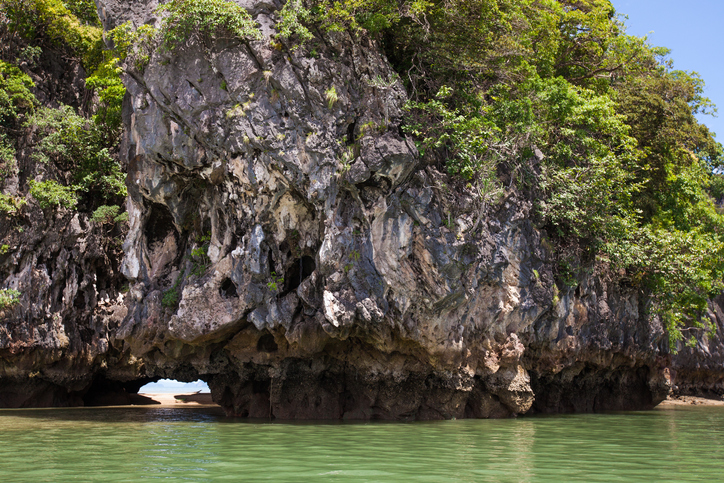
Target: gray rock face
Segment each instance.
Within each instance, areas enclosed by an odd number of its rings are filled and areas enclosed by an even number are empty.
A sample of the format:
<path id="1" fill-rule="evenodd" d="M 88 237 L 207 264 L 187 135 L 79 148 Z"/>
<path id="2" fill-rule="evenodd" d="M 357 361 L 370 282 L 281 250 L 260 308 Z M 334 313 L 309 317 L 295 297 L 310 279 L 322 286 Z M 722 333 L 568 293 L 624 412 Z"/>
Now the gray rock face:
<path id="1" fill-rule="evenodd" d="M 129 164 L 131 231 L 125 243 L 124 274 L 133 281 L 129 314 L 116 335 L 143 364 L 146 378 L 185 372 L 202 375 L 210 382 L 215 399 L 233 414 L 261 417 L 300 418 L 419 418 L 507 416 L 531 410 L 594 409 L 652 406 L 668 391 L 656 359 L 663 332 L 640 315 L 638 298 L 596 278 L 584 282 L 579 291 L 555 295 L 545 236 L 530 223 L 530 204 L 512 192 L 495 208 L 483 206 L 472 193 L 454 194 L 446 188 L 444 176 L 421 165 L 413 143 L 399 130 L 405 91 L 375 45 L 338 33 L 316 39 L 312 49 L 273 48 L 268 41 L 250 43 L 219 41 L 209 48 L 188 44 L 171 53 L 155 52 L 142 72 L 130 70 L 127 80 L 131 104 L 126 147 Z M 100 2 L 106 25 L 153 23 L 153 2 Z M 249 7 L 266 35 L 273 33 L 275 6 L 257 2 Z M 168 301 L 177 292 L 179 305 Z"/>
<path id="2" fill-rule="evenodd" d="M 377 46 L 343 33 L 320 34 L 304 49 L 268 42 L 219 41 L 208 47 L 190 43 L 171 53 L 157 50 L 142 71 L 127 65 L 126 137 L 121 150 L 128 167 L 130 228 L 121 269 L 130 282 L 121 321 L 104 329 L 105 344 L 91 344 L 103 358 L 91 360 L 81 389 L 88 392 L 88 379 L 128 389 L 158 377 L 208 380 L 214 399 L 232 415 L 297 419 L 424 419 L 509 416 L 524 413 L 649 408 L 665 398 L 672 383 L 667 339 L 658 321 L 645 316 L 646 300 L 602 271 L 592 273 L 561 289 L 553 283 L 553 242 L 532 222 L 532 203 L 513 188 L 495 205 L 488 205 L 421 160 L 413 143 L 400 130 L 406 92 Z M 106 29 L 131 20 L 135 25 L 154 24 L 156 1 L 97 1 Z M 269 38 L 280 5 L 254 1 L 246 6 Z M 710 374 L 722 374 L 717 360 Z M 66 329 L 76 321 L 63 319 Z"/>
<path id="3" fill-rule="evenodd" d="M 0 326 L 0 407 L 47 405 L 77 405 L 100 369 L 114 363 L 119 355 L 110 345 L 110 334 L 126 316 L 127 310 L 123 303 L 123 294 L 118 292 L 122 278 L 113 259 L 114 247 L 77 214 L 62 211 L 54 216 L 44 213 L 36 206 L 26 210 L 26 216 L 1 225 L 7 240 L 14 242 L 9 253 L 3 257 L 1 267 L 6 285 L 19 291 L 21 295 L 19 305 L 0 312 L 3 322 Z M 17 232 L 18 227 L 24 228 L 21 234 Z"/>
<path id="4" fill-rule="evenodd" d="M 0 214 L 0 282 L 2 287 L 16 290 L 21 294 L 17 305 L 0 309 L 0 407 L 83 405 L 83 398 L 95 377 L 117 364 L 122 355 L 112 347 L 111 334 L 127 314 L 120 288 L 126 282 L 119 269 L 122 251 L 112 238 L 123 234 L 92 225 L 87 215 L 63 208 L 42 210 L 35 199 L 27 195 L 29 180 L 46 179 L 46 174 L 63 175 L 52 163 L 46 164 L 34 161 L 31 156 L 32 133 L 26 132 L 20 138 L 16 158 L 18 170 L 4 176 L 0 183 L 3 194 L 26 198 L 27 205 L 13 215 Z M 25 66 L 35 83 L 33 94 L 44 105 L 66 104 L 82 110 L 87 96 L 83 81 L 85 74 L 80 64 L 71 57 L 46 49 L 35 66 Z M 13 46 L 19 50 L 26 45 Z"/>
<path id="5" fill-rule="evenodd" d="M 724 294 L 710 301 L 708 315 L 710 324 L 715 330 L 715 334 L 702 333 L 698 336 L 696 346 L 690 347 L 681 344 L 677 355 L 672 358 L 671 371 L 674 383 L 674 393 L 681 395 L 689 395 L 721 398 L 724 394 L 724 337 Z"/>

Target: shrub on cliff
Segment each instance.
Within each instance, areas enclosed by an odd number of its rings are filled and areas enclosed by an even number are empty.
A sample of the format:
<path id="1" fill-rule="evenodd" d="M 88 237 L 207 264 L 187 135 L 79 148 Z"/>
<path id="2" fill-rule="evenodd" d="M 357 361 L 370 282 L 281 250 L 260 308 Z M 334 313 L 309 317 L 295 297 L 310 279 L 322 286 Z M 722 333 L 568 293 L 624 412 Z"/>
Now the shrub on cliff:
<path id="1" fill-rule="evenodd" d="M 100 103 L 92 120 L 98 125 L 102 127 L 108 144 L 114 144 L 118 142 L 122 128 L 122 104 L 126 91 L 120 76 L 122 69 L 118 66 L 119 62 L 117 58 L 108 54 L 106 59 L 99 66 L 86 80 L 86 88 L 97 92 Z"/>
<path id="2" fill-rule="evenodd" d="M 19 303 L 19 298 L 21 294 L 19 291 L 12 289 L 0 289 L 0 310 L 4 310 L 10 308 Z"/>
<path id="3" fill-rule="evenodd" d="M 90 219 L 94 223 L 104 225 L 112 225 L 118 223 L 123 223 L 128 221 L 128 213 L 121 213 L 121 207 L 114 205 L 102 205 L 94 211 Z"/>
<path id="4" fill-rule="evenodd" d="M 77 0 L 66 2 L 58 0 L 0 0 L 0 131 L 0 169 L 5 177 L 15 174 L 19 140 L 29 148 L 30 159 L 24 160 L 27 178 L 44 179 L 28 183 L 30 194 L 45 208 L 60 206 L 90 211 L 105 202 L 120 204 L 126 194 L 125 177 L 118 162 L 112 154 L 119 142 L 121 129 L 121 104 L 125 93 L 116 59 L 103 50 L 102 33 L 94 2 L 90 0 Z M 36 87 L 28 74 L 33 69 L 43 69 L 49 60 L 41 55 L 47 48 L 60 53 L 68 63 L 80 62 L 92 75 L 87 79 L 86 88 L 98 92 L 99 102 L 96 107 L 86 105 L 84 110 L 62 105 L 57 108 L 41 107 L 33 92 Z M 24 201 L 20 192 L 18 196 L 4 197 L 3 207 L 6 214 L 17 215 Z M 88 115 L 96 111 L 90 120 L 79 113 L 84 112 Z"/>
<path id="5" fill-rule="evenodd" d="M 37 104 L 37 101 L 31 90 L 35 85 L 31 78 L 17 67 L 9 63 L 0 60 L 0 133 L 4 131 L 16 129 L 22 120 L 23 116 L 31 112 Z"/>
<path id="6" fill-rule="evenodd" d="M 16 154 L 16 138 L 27 115 L 31 114 L 37 105 L 37 101 L 31 90 L 35 85 L 31 78 L 17 67 L 7 62 L 0 60 L 0 175 L 3 179 L 15 175 L 17 171 Z"/>
<path id="7" fill-rule="evenodd" d="M 103 49 L 102 30 L 96 22 L 90 24 L 80 21 L 61 0 L 0 0 L 0 11 L 2 15 L 0 22 L 0 41 L 14 44 L 16 36 L 32 43 L 39 43 L 44 47 L 61 47 L 66 48 L 80 57 L 87 71 L 92 71 L 101 62 Z M 90 13 L 90 5 L 80 5 L 88 3 L 79 0 L 71 3 L 78 12 Z"/>
<path id="8" fill-rule="evenodd" d="M 16 161 L 15 159 L 16 151 L 11 141 L 6 138 L 5 134 L 0 131 L 0 178 L 4 179 L 17 173 L 17 168 Z"/>
<path id="9" fill-rule="evenodd" d="M 41 208 L 45 209 L 60 206 L 71 209 L 75 207 L 77 203 L 77 197 L 74 190 L 70 187 L 64 186 L 53 180 L 49 180 L 41 182 L 31 180 L 29 183 L 30 189 L 30 193 L 38 202 Z"/>
<path id="10" fill-rule="evenodd" d="M 262 36 L 255 22 L 246 10 L 232 1 L 220 0 L 172 0 L 160 6 L 158 11 L 167 14 L 162 23 L 161 32 L 163 43 L 168 50 L 172 50 L 179 46 L 191 41 L 195 40 L 207 45 L 217 39 L 227 37 L 245 40 L 260 40 Z"/>
<path id="11" fill-rule="evenodd" d="M 96 3 L 92 0 L 64 0 L 63 3 L 80 22 L 86 25 L 97 27 L 101 27 L 101 23 L 98 17 Z"/>
<path id="12" fill-rule="evenodd" d="M 91 0 L 62 1 L 58 0 L 0 0 L 0 41 L 17 52 L 3 52 L 13 57 L 12 62 L 34 65 L 45 48 L 80 59 L 87 72 L 91 74 L 86 83 L 86 87 L 99 93 L 100 101 L 96 115 L 97 121 L 106 127 L 110 137 L 118 137 L 120 126 L 120 108 L 125 89 L 120 79 L 120 71 L 117 67 L 117 60 L 105 53 L 101 26 L 96 11 L 95 3 Z M 23 92 L 20 84 L 33 88 L 32 80 L 19 77 L 18 68 L 0 60 L 0 78 L 5 71 L 5 84 L 9 79 L 14 82 L 15 94 L 15 103 L 37 104 L 33 95 Z M 9 90 L 0 85 L 0 118 L 6 117 L 2 92 Z M 22 99 L 17 97 L 24 94 Z"/>
<path id="13" fill-rule="evenodd" d="M 75 181 L 74 189 L 98 201 L 111 201 L 126 196 L 125 177 L 118 163 L 108 152 L 106 133 L 102 126 L 78 115 L 68 106 L 62 106 L 58 109 L 42 108 L 27 121 L 27 126 L 34 130 L 33 157 L 36 161 L 46 164 L 51 163 L 58 169 L 71 172 Z"/>
<path id="14" fill-rule="evenodd" d="M 7 216 L 13 216 L 18 214 L 26 203 L 25 199 L 16 196 L 1 194 L 0 192 L 0 213 L 1 213 Z"/>

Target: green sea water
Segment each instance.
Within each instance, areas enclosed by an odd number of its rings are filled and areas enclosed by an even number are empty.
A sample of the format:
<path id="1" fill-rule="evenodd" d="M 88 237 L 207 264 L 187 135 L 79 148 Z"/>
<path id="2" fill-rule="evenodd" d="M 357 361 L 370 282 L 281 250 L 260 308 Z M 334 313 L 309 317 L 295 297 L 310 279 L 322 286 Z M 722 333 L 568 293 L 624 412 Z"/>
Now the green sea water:
<path id="1" fill-rule="evenodd" d="M 688 407 L 627 413 L 525 417 L 507 420 L 469 420 L 403 423 L 290 423 L 228 419 L 218 409 L 84 408 L 57 410 L 0 410 L 0 482 L 131 482 L 144 481 L 181 482 L 233 481 L 316 482 L 497 482 L 724 481 L 724 407 Z"/>

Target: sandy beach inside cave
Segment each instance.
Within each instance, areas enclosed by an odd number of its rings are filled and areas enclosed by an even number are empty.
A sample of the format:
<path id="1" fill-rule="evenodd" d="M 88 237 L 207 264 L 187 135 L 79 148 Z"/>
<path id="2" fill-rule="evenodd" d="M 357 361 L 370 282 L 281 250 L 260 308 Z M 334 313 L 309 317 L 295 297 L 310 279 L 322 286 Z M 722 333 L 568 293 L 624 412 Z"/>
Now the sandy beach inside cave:
<path id="1" fill-rule="evenodd" d="M 178 394 L 168 393 L 139 393 L 138 396 L 144 398 L 145 400 L 134 401 L 134 405 L 146 405 L 151 404 L 156 406 L 180 408 L 187 407 L 218 406 L 212 400 L 211 393 L 182 393 Z"/>
<path id="2" fill-rule="evenodd" d="M 670 396 L 656 407 L 690 406 L 724 406 L 724 400 L 718 399 L 713 399 L 690 396 Z"/>

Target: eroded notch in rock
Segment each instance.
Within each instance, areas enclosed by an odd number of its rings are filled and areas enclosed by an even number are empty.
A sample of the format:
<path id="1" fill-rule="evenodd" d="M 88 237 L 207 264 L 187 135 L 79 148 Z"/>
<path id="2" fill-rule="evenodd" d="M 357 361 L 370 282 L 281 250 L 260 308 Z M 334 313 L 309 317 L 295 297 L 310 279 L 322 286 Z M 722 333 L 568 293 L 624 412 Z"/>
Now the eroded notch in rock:
<path id="1" fill-rule="evenodd" d="M 278 346 L 275 340 L 273 335 L 268 332 L 261 336 L 257 344 L 257 350 L 261 352 L 268 353 L 276 352 L 278 350 Z"/>
<path id="2" fill-rule="evenodd" d="M 269 250 L 267 254 L 267 263 L 270 274 L 277 274 L 274 260 L 271 249 Z"/>
<path id="3" fill-rule="evenodd" d="M 167 207 L 157 203 L 153 203 L 149 211 L 149 214 L 144 228 L 144 232 L 147 242 L 149 248 L 159 242 L 163 242 L 170 233 L 177 237 L 177 231 L 175 227 L 173 217 Z"/>
<path id="4" fill-rule="evenodd" d="M 84 310 L 86 307 L 86 300 L 85 295 L 82 291 L 78 291 L 78 292 L 74 300 L 73 307 L 79 310 Z"/>
<path id="5" fill-rule="evenodd" d="M 225 278 L 222 282 L 219 288 L 220 295 L 224 298 L 238 298 L 237 287 L 235 283 L 229 278 Z"/>
<path id="6" fill-rule="evenodd" d="M 358 120 L 359 119 L 355 118 L 354 122 L 350 123 L 347 128 L 346 141 L 346 146 L 350 146 L 354 145 L 355 141 L 356 141 L 355 134 L 356 129 Z"/>
<path id="7" fill-rule="evenodd" d="M 316 264 L 313 258 L 305 255 L 293 262 L 285 274 L 285 293 L 287 293 L 298 288 L 303 281 L 313 273 L 316 268 Z"/>

